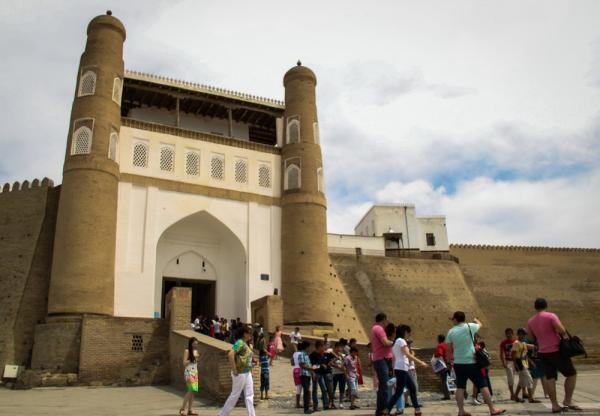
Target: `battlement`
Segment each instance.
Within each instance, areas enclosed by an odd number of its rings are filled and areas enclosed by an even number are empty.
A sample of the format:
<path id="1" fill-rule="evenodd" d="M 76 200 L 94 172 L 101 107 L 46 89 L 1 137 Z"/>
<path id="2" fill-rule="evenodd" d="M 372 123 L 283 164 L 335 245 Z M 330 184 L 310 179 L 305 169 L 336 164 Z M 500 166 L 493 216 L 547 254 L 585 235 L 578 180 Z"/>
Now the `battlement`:
<path id="1" fill-rule="evenodd" d="M 464 244 L 450 244 L 450 249 L 452 249 L 490 250 L 519 251 L 534 251 L 538 252 L 542 251 L 563 252 L 593 252 L 600 253 L 600 248 L 585 248 L 563 247 L 555 247 L 533 246 L 516 246 L 486 245 Z"/>
<path id="2" fill-rule="evenodd" d="M 17 181 L 12 184 L 6 182 L 0 190 L 0 194 L 20 191 L 39 188 L 54 188 L 54 183 L 50 178 L 44 177 L 41 181 L 37 178 L 30 182 L 26 180 L 21 183 Z"/>

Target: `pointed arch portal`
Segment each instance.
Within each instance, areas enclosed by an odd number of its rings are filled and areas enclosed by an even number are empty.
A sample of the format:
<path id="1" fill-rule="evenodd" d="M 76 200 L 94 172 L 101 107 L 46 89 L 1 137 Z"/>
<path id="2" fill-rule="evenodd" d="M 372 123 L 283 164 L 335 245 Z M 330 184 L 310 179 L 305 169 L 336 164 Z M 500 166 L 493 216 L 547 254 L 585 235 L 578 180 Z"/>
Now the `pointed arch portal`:
<path id="1" fill-rule="evenodd" d="M 227 226 L 206 211 L 201 211 L 183 218 L 170 226 L 163 232 L 158 240 L 156 258 L 156 307 L 164 317 L 165 296 L 173 286 L 191 287 L 192 291 L 192 317 L 199 315 L 224 317 L 230 319 L 245 315 L 247 287 L 245 250 L 241 242 Z"/>

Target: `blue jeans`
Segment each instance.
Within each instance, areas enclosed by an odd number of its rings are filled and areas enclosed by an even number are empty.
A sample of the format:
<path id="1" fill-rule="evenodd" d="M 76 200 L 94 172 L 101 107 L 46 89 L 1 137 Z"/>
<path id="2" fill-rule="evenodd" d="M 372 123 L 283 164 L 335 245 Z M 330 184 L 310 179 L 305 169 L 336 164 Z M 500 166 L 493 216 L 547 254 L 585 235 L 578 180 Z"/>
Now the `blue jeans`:
<path id="1" fill-rule="evenodd" d="M 375 415 L 377 416 L 381 416 L 384 410 L 388 404 L 388 390 L 389 370 L 388 363 L 384 360 L 373 361 L 373 366 L 378 378 L 377 403 Z"/>
<path id="2" fill-rule="evenodd" d="M 322 396 L 323 404 L 324 409 L 329 407 L 329 395 L 331 387 L 328 382 L 326 375 L 322 374 L 316 374 L 313 378 L 312 384 L 313 388 L 312 395 L 313 402 L 313 406 L 315 409 L 318 408 L 318 390 L 317 386 L 320 388 Z"/>
<path id="3" fill-rule="evenodd" d="M 405 386 L 409 392 L 411 399 L 412 404 L 415 409 L 420 408 L 417 397 L 417 391 L 416 386 L 413 379 L 407 371 L 395 370 L 396 382 L 396 390 L 387 406 L 389 412 L 396 404 L 399 398 L 403 395 L 404 390 Z"/>

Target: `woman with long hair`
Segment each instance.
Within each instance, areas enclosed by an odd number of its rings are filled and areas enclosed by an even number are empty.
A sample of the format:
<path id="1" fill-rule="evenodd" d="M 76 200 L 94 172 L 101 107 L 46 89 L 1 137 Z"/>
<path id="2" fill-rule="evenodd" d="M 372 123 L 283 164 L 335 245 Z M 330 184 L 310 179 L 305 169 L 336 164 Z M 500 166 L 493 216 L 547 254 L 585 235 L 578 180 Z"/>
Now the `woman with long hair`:
<path id="1" fill-rule="evenodd" d="M 189 415 L 194 416 L 199 414 L 192 411 L 192 407 L 194 400 L 195 393 L 197 393 L 199 389 L 198 382 L 197 360 L 199 355 L 197 350 L 198 344 L 198 340 L 193 337 L 188 340 L 188 347 L 184 350 L 183 357 L 184 375 L 186 383 L 186 393 L 184 397 L 182 406 L 180 410 L 180 415 L 185 416 Z"/>
<path id="2" fill-rule="evenodd" d="M 405 386 L 410 394 L 412 404 L 415 410 L 415 416 L 421 416 L 420 406 L 418 402 L 416 386 L 412 378 L 409 374 L 410 364 L 410 359 L 423 367 L 428 367 L 428 364 L 416 357 L 410 350 L 407 341 L 411 333 L 411 328 L 406 325 L 399 325 L 396 330 L 396 339 L 392 348 L 394 359 L 394 372 L 396 380 L 396 389 L 392 397 L 387 406 L 389 414 L 400 397 L 403 393 Z"/>

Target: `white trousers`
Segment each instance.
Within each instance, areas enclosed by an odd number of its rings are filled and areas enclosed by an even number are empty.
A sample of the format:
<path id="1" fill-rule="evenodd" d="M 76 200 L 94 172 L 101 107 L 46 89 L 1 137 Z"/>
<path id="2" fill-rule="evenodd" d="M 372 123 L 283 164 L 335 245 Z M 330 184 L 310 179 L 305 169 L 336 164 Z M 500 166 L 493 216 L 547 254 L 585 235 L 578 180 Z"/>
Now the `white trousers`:
<path id="1" fill-rule="evenodd" d="M 255 413 L 253 401 L 254 391 L 253 380 L 251 372 L 246 373 L 241 373 L 234 377 L 232 373 L 232 391 L 225 403 L 218 416 L 228 416 L 235 407 L 240 396 L 243 391 L 248 416 L 255 416 Z"/>

